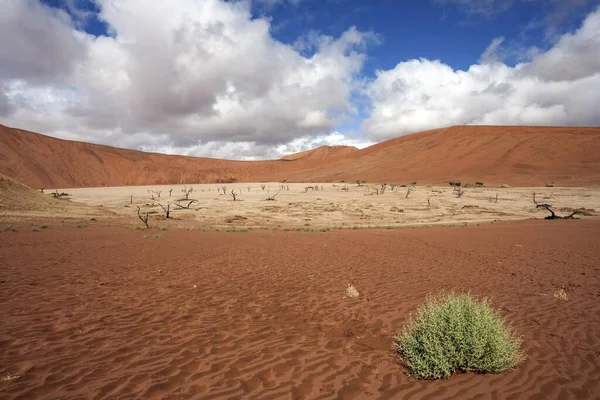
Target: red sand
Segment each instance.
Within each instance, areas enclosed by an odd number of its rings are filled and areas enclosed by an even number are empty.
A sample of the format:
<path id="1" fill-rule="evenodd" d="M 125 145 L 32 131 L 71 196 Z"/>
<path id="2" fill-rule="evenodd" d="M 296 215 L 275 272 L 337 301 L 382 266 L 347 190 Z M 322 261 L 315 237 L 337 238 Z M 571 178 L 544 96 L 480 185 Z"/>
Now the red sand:
<path id="1" fill-rule="evenodd" d="M 585 399 L 600 398 L 600 221 L 527 221 L 458 228 L 340 231 L 325 233 L 256 231 L 245 233 L 204 232 L 175 230 L 142 232 L 106 226 L 101 220 L 83 229 L 54 225 L 40 232 L 32 232 L 27 225 L 17 226 L 18 232 L 0 232 L 0 309 L 3 317 L 0 333 L 0 375 L 22 375 L 19 379 L 0 383 L 0 399 L 110 398 L 283 399 L 375 398 L 380 399 L 506 399 Z M 443 289 L 468 290 L 478 296 L 487 296 L 524 338 L 523 349 L 529 358 L 515 370 L 501 375 L 460 374 L 443 381 L 423 382 L 407 377 L 393 350 L 392 337 L 427 295 Z M 344 288 L 351 281 L 361 294 L 357 300 L 344 299 Z M 552 293 L 563 285 L 570 300 L 556 300 Z M 142 238 L 146 235 L 162 234 L 162 239 Z"/>
<path id="2" fill-rule="evenodd" d="M 298 153 L 297 153 L 282 157 L 281 160 L 293 161 L 296 160 L 315 160 L 330 159 L 334 157 L 338 157 L 352 154 L 359 151 L 356 147 L 350 146 L 328 146 L 324 145 L 317 148 Z"/>
<path id="3" fill-rule="evenodd" d="M 483 181 L 487 184 L 507 184 L 523 186 L 541 186 L 552 181 L 561 186 L 580 186 L 600 183 L 600 128 L 560 127 L 520 127 L 460 126 L 418 133 L 383 142 L 365 149 L 329 157 L 329 152 L 315 152 L 312 157 L 288 161 L 282 160 L 246 162 L 156 154 L 57 139 L 0 125 L 0 173 L 35 188 L 144 185 L 151 184 L 207 183 L 235 178 L 238 182 L 259 181 L 347 181 L 366 180 L 370 182 L 406 183 L 414 181 L 424 184 L 446 183 L 452 180 L 467 182 Z"/>

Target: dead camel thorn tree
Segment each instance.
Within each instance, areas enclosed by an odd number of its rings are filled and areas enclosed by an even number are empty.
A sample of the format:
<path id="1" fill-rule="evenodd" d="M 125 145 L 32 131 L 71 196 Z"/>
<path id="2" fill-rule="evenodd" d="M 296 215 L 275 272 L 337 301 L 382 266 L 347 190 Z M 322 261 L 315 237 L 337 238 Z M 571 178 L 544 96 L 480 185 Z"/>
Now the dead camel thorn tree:
<path id="1" fill-rule="evenodd" d="M 233 201 L 235 201 L 237 200 L 237 195 L 233 189 L 232 189 L 230 193 L 231 197 L 232 195 Z"/>
<path id="2" fill-rule="evenodd" d="M 147 212 L 146 211 L 145 216 L 142 216 L 140 207 L 138 205 L 137 210 L 137 214 L 141 221 L 145 224 L 147 230 L 148 228 L 149 230 L 148 218 L 149 220 L 149 213 Z"/>
<path id="3" fill-rule="evenodd" d="M 263 192 L 265 190 L 266 186 L 265 184 L 261 184 L 260 186 Z"/>
<path id="4" fill-rule="evenodd" d="M 185 187 L 180 191 L 184 194 L 186 200 L 189 200 L 189 196 L 190 194 L 193 190 L 193 188 L 191 188 L 187 189 L 187 186 L 183 186 Z"/>
<path id="5" fill-rule="evenodd" d="M 156 194 L 159 199 L 161 196 L 162 190 L 152 190 L 152 193 Z"/>
<path id="6" fill-rule="evenodd" d="M 167 219 L 171 218 L 170 213 L 171 212 L 170 207 L 173 204 L 170 202 L 168 203 L 167 203 L 166 207 L 164 206 L 160 203 L 158 203 L 161 208 L 162 208 L 165 213 L 165 219 Z"/>
<path id="7" fill-rule="evenodd" d="M 192 204 L 197 202 L 197 200 L 192 199 L 191 201 L 190 199 L 187 205 L 187 206 L 179 204 L 180 203 L 175 203 L 176 206 L 182 209 L 190 209 L 190 207 Z"/>
<path id="8" fill-rule="evenodd" d="M 536 200 L 536 195 L 534 192 L 533 197 L 533 201 L 537 209 L 538 208 L 543 208 L 547 210 L 547 211 L 551 213 L 552 214 L 544 218 L 549 220 L 558 219 L 577 219 L 573 217 L 578 214 L 582 214 L 581 213 L 578 208 L 570 214 L 566 216 L 562 216 L 556 215 L 554 211 L 551 209 L 552 205 L 551 204 L 543 203 L 538 203 Z"/>
<path id="9" fill-rule="evenodd" d="M 410 194 L 411 194 L 412 190 L 412 187 L 407 187 L 407 190 L 405 198 L 408 199 Z"/>
<path id="10" fill-rule="evenodd" d="M 278 192 L 276 193 L 272 196 L 267 197 L 265 200 L 266 201 L 273 201 L 277 200 L 274 198 L 280 193 Z"/>

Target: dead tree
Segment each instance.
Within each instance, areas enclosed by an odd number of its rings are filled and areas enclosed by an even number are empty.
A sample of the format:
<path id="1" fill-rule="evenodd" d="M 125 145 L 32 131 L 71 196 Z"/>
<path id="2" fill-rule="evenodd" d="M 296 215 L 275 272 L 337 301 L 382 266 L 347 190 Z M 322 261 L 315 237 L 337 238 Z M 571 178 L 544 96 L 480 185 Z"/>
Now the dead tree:
<path id="1" fill-rule="evenodd" d="M 158 203 L 160 207 L 164 210 L 165 214 L 165 219 L 167 219 L 171 218 L 170 215 L 170 207 L 172 203 L 168 202 L 166 207 L 164 206 L 160 203 Z"/>
<path id="2" fill-rule="evenodd" d="M 232 189 L 230 193 L 231 197 L 232 195 L 233 201 L 235 201 L 237 200 L 237 195 L 233 189 Z"/>
<path id="3" fill-rule="evenodd" d="M 260 186 L 263 192 L 265 189 L 266 185 L 265 184 L 261 184 Z"/>
<path id="4" fill-rule="evenodd" d="M 173 189 L 171 189 L 173 188 L 169 189 L 169 197 L 171 197 Z"/>
<path id="5" fill-rule="evenodd" d="M 247 186 L 247 191 L 250 192 L 251 188 L 250 186 Z"/>
<path id="6" fill-rule="evenodd" d="M 44 193 L 44 188 L 41 188 L 40 190 L 43 195 Z"/>
<path id="7" fill-rule="evenodd" d="M 193 188 L 187 189 L 187 188 L 185 185 L 184 187 L 181 191 L 184 195 L 186 200 L 189 200 L 189 195 L 193 190 Z"/>
<path id="8" fill-rule="evenodd" d="M 133 193 L 130 197 L 130 204 L 133 204 Z"/>
<path id="9" fill-rule="evenodd" d="M 226 195 L 227 194 L 226 191 L 226 186 L 222 186 L 223 194 Z"/>
<path id="10" fill-rule="evenodd" d="M 432 207 L 431 206 L 430 198 L 427 198 L 428 207 Z"/>
<path id="11" fill-rule="evenodd" d="M 183 209 L 190 209 L 190 207 L 192 204 L 197 202 L 197 200 L 192 199 L 191 201 L 190 199 L 187 205 L 188 206 L 183 206 L 180 204 L 176 202 L 175 205 L 180 208 Z"/>
<path id="12" fill-rule="evenodd" d="M 397 185 L 395 184 L 390 184 L 390 190 L 393 191 Z"/>
<path id="13" fill-rule="evenodd" d="M 455 190 L 457 198 L 459 198 L 466 192 L 459 186 L 455 186 Z"/>
<path id="14" fill-rule="evenodd" d="M 267 197 L 265 200 L 266 201 L 273 201 L 277 200 L 274 198 L 280 193 L 278 192 L 276 193 L 272 196 Z"/>
<path id="15" fill-rule="evenodd" d="M 158 198 L 162 197 L 161 196 L 162 190 L 155 190 L 157 191 L 152 190 L 153 193 L 157 195 Z"/>
<path id="16" fill-rule="evenodd" d="M 149 220 L 149 214 L 150 213 L 146 212 L 145 216 L 142 216 L 140 207 L 138 205 L 137 210 L 137 214 L 141 221 L 145 224 L 147 230 L 148 228 L 149 230 L 148 218 Z"/>
<path id="17" fill-rule="evenodd" d="M 544 218 L 548 220 L 559 219 L 576 219 L 574 215 L 581 214 L 581 210 L 577 209 L 570 214 L 566 216 L 562 216 L 556 215 L 556 213 L 551 209 L 552 205 L 551 204 L 543 203 L 538 203 L 536 200 L 536 195 L 534 192 L 533 196 L 533 200 L 534 204 L 538 209 L 541 208 L 545 209 L 552 214 Z"/>
<path id="18" fill-rule="evenodd" d="M 412 191 L 412 187 L 407 187 L 407 190 L 405 198 L 408 199 L 410 194 Z"/>
<path id="19" fill-rule="evenodd" d="M 345 185 L 340 189 L 343 191 L 347 191 L 347 192 L 349 191 L 349 187 L 346 185 Z"/>
<path id="20" fill-rule="evenodd" d="M 309 189 L 312 189 L 314 192 L 314 187 L 312 186 L 306 186 L 304 189 L 304 193 L 307 193 Z"/>
<path id="21" fill-rule="evenodd" d="M 491 194 L 489 195 L 488 199 L 490 203 L 493 202 L 497 203 L 498 201 L 498 193 L 496 193 L 495 200 L 496 201 L 493 201 L 494 199 Z"/>
<path id="22" fill-rule="evenodd" d="M 64 192 L 60 192 L 59 194 L 58 190 L 55 189 L 55 192 L 53 193 L 52 194 L 53 197 L 58 198 L 62 197 L 69 196 L 69 194 Z"/>

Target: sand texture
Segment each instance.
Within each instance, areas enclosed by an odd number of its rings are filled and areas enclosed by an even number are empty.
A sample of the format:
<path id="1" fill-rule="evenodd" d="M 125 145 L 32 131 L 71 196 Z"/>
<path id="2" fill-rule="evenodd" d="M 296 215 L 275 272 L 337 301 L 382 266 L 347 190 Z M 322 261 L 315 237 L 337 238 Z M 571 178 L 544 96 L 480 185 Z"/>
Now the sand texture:
<path id="1" fill-rule="evenodd" d="M 591 399 L 600 397 L 600 277 L 600 224 L 597 220 L 563 221 L 524 221 L 468 227 L 320 232 L 285 232 L 257 231 L 237 233 L 173 230 L 144 232 L 105 226 L 101 220 L 81 229 L 57 224 L 35 233 L 25 225 L 16 225 L 17 232 L 0 232 L 0 308 L 3 316 L 0 334 L 0 398 L 5 399 L 376 399 Z M 427 295 L 443 289 L 466 290 L 477 296 L 490 296 L 498 309 L 523 337 L 523 349 L 528 359 L 515 370 L 501 375 L 460 374 L 443 381 L 420 381 L 409 378 L 393 350 L 392 338 Z M 343 298 L 347 283 L 353 283 L 361 295 L 356 299 Z M 569 295 L 567 301 L 553 297 L 560 287 Z"/>

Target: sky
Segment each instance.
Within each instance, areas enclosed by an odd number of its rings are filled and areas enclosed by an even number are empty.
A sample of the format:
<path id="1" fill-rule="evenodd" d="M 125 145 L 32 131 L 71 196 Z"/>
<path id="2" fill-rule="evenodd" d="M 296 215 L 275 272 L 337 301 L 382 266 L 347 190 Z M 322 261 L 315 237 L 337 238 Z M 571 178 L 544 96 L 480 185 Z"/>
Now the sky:
<path id="1" fill-rule="evenodd" d="M 399 136 L 452 125 L 539 125 L 600 126 L 600 0 L 180 0 L 160 1 L 134 0 L 0 0 L 0 124 L 69 139 L 162 153 L 245 160 L 270 159 L 324 145 L 349 145 L 361 148 Z"/>

